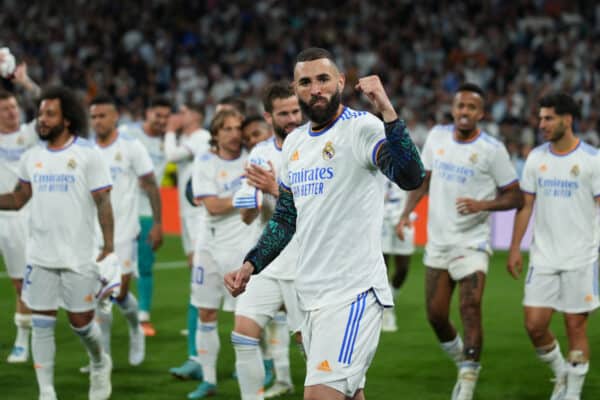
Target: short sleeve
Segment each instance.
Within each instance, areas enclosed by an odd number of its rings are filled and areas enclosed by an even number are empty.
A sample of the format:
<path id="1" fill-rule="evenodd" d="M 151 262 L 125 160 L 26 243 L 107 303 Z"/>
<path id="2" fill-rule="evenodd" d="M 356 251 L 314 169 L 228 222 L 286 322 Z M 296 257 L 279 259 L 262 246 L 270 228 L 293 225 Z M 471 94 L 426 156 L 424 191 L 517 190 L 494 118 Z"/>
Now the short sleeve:
<path id="1" fill-rule="evenodd" d="M 536 194 L 537 190 L 536 181 L 536 169 L 534 160 L 531 154 L 527 159 L 524 166 L 523 171 L 522 177 L 520 183 L 521 190 L 526 193 L 532 194 Z"/>
<path id="2" fill-rule="evenodd" d="M 593 161 L 592 184 L 592 188 L 594 197 L 600 197 L 600 152 L 599 152 L 594 156 Z"/>
<path id="3" fill-rule="evenodd" d="M 152 160 L 147 150 L 139 140 L 135 139 L 130 142 L 132 158 L 132 166 L 135 173 L 138 177 L 144 176 L 154 172 Z"/>
<path id="4" fill-rule="evenodd" d="M 26 151 L 21 158 L 19 164 L 18 176 L 19 180 L 30 183 L 31 181 L 31 176 L 29 168 L 29 160 L 33 151 L 35 150 L 31 149 L 27 151 Z"/>
<path id="5" fill-rule="evenodd" d="M 201 130 L 200 132 L 196 133 L 191 136 L 189 141 L 185 145 L 190 152 L 194 155 L 201 154 L 208 152 L 210 148 L 209 141 L 210 143 L 210 133 L 205 130 Z"/>
<path id="6" fill-rule="evenodd" d="M 497 187 L 502 188 L 514 183 L 518 181 L 516 171 L 510 159 L 508 152 L 503 144 L 500 144 L 494 154 L 490 167 L 490 171 Z"/>
<path id="7" fill-rule="evenodd" d="M 214 196 L 218 196 L 218 190 L 215 178 L 215 169 L 214 162 L 210 162 L 215 160 L 213 156 L 209 153 L 205 153 L 195 157 L 193 165 L 192 176 L 192 187 L 194 198 L 200 198 Z"/>
<path id="8" fill-rule="evenodd" d="M 103 158 L 101 152 L 96 148 L 91 148 L 89 152 L 89 161 L 87 165 L 86 174 L 87 187 L 92 193 L 112 186 L 112 182 L 109 167 Z"/>
<path id="9" fill-rule="evenodd" d="M 355 155 L 360 164 L 366 168 L 375 170 L 377 167 L 377 153 L 380 147 L 386 141 L 384 123 L 372 114 L 367 114 L 355 120 L 355 126 L 352 138 L 352 148 Z"/>
<path id="10" fill-rule="evenodd" d="M 284 141 L 281 154 L 281 164 L 278 171 L 275 172 L 278 178 L 278 182 L 281 186 L 291 192 L 291 183 L 288 176 L 289 165 L 290 159 L 294 157 L 294 153 L 297 157 L 297 149 L 293 149 L 292 141 L 289 135 L 288 138 Z"/>
<path id="11" fill-rule="evenodd" d="M 430 131 L 428 135 L 423 148 L 421 156 L 422 161 L 424 168 L 427 172 L 432 170 L 433 160 L 433 154 L 432 143 L 431 145 L 432 140 L 431 137 L 433 136 Z"/>

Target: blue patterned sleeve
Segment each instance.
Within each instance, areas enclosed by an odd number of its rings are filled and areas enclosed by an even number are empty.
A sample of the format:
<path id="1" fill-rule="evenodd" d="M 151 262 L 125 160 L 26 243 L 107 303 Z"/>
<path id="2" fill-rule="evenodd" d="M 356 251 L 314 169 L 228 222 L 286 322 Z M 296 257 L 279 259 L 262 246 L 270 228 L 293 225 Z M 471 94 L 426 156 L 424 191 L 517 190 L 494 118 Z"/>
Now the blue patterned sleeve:
<path id="1" fill-rule="evenodd" d="M 405 190 L 413 190 L 419 187 L 422 183 L 425 177 L 425 171 L 419 153 L 410 136 L 403 120 L 399 119 L 385 124 L 385 129 L 386 139 L 381 145 L 377 153 L 377 165 L 382 172 L 384 174 L 401 188 Z"/>
<path id="2" fill-rule="evenodd" d="M 296 222 L 297 212 L 295 207 L 292 193 L 280 185 L 279 190 L 280 192 L 274 213 L 265 228 L 255 247 L 246 255 L 244 262 L 248 261 L 255 266 L 254 274 L 257 274 L 270 264 L 275 259 L 291 240 L 296 230 Z"/>

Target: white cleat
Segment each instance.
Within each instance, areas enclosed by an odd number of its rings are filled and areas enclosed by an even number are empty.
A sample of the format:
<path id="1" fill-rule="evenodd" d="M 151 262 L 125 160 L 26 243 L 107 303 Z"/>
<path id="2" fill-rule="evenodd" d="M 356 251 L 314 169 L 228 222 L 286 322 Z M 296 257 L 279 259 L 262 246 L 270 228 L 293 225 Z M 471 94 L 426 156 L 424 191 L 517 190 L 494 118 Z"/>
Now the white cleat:
<path id="1" fill-rule="evenodd" d="M 112 361 L 109 355 L 102 353 L 103 363 L 98 367 L 91 366 L 90 371 L 90 379 L 89 400 L 105 400 L 109 399 L 112 391 L 111 383 Z"/>
<path id="2" fill-rule="evenodd" d="M 382 331 L 385 332 L 396 332 L 398 329 L 396 322 L 396 316 L 393 308 L 385 308 L 383 312 Z"/>
<path id="3" fill-rule="evenodd" d="M 10 363 L 23 363 L 27 362 L 29 357 L 29 353 L 28 348 L 27 348 L 20 346 L 14 346 L 11 351 L 11 352 L 7 358 L 7 362 Z"/>
<path id="4" fill-rule="evenodd" d="M 145 336 L 140 325 L 136 330 L 129 330 L 129 361 L 130 365 L 134 366 L 138 366 L 144 361 L 145 357 Z"/>
<path id="5" fill-rule="evenodd" d="M 264 392 L 264 399 L 269 399 L 279 397 L 288 394 L 294 394 L 294 387 L 293 385 L 281 382 L 275 382 L 271 387 Z"/>
<path id="6" fill-rule="evenodd" d="M 90 372 L 90 365 L 88 364 L 79 368 L 80 373 L 85 374 L 89 374 Z"/>
<path id="7" fill-rule="evenodd" d="M 453 390 L 452 395 L 452 400 L 472 400 L 479 373 L 479 369 L 464 368 L 459 371 L 458 378 Z"/>
<path id="8" fill-rule="evenodd" d="M 47 387 L 45 388 L 40 390 L 39 399 L 40 400 L 57 400 L 57 397 L 55 391 L 53 387 Z"/>
<path id="9" fill-rule="evenodd" d="M 566 391 L 567 387 L 567 376 L 565 373 L 563 376 L 557 377 L 553 379 L 554 383 L 553 391 L 551 395 L 550 400 L 564 400 L 565 398 Z"/>

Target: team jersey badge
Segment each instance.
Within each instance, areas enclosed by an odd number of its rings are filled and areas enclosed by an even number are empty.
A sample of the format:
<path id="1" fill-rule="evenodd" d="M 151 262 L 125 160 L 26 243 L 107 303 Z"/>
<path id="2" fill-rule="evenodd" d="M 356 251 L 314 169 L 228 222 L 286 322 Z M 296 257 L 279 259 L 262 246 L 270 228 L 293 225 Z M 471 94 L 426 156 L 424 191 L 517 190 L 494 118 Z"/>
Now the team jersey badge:
<path id="1" fill-rule="evenodd" d="M 16 141 L 17 145 L 23 145 L 25 142 L 24 138 L 21 136 L 19 136 Z"/>
<path id="2" fill-rule="evenodd" d="M 328 141 L 325 145 L 322 151 L 322 155 L 324 160 L 331 160 L 335 155 L 335 150 L 331 141 Z"/>
<path id="3" fill-rule="evenodd" d="M 470 162 L 474 164 L 476 164 L 478 160 L 478 156 L 477 153 L 472 153 L 472 154 L 469 159 Z"/>
<path id="4" fill-rule="evenodd" d="M 575 177 L 579 175 L 580 171 L 579 167 L 576 163 L 571 169 L 570 171 L 571 175 L 575 176 Z"/>
<path id="5" fill-rule="evenodd" d="M 115 161 L 120 161 L 122 160 L 122 156 L 120 152 L 117 152 L 115 156 Z"/>
<path id="6" fill-rule="evenodd" d="M 76 161 L 74 159 L 70 159 L 67 164 L 67 166 L 71 169 L 75 169 L 77 164 L 76 165 Z"/>

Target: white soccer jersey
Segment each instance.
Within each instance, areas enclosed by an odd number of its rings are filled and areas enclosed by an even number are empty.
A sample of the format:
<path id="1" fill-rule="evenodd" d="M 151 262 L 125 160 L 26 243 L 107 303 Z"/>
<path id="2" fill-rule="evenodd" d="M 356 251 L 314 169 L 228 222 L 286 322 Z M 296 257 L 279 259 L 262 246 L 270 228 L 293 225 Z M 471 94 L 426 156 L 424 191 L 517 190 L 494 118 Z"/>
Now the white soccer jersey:
<path id="1" fill-rule="evenodd" d="M 533 242 L 530 251 L 530 264 L 536 268 L 548 268 L 569 270 L 591 265 L 597 260 L 600 237 L 598 214 L 595 198 L 600 196 L 600 156 L 597 149 L 581 141 L 576 149 L 566 154 L 554 154 L 548 142 L 532 150 L 527 159 L 525 164 L 521 185 L 523 191 L 535 195 Z"/>
<path id="2" fill-rule="evenodd" d="M 113 209 L 114 223 L 114 243 L 120 243 L 134 239 L 138 236 L 140 229 L 138 215 L 138 198 L 140 190 L 139 177 L 153 173 L 153 165 L 147 150 L 138 140 L 124 133 L 119 133 L 116 139 L 110 144 L 104 147 L 97 145 L 106 163 L 109 167 L 113 184 L 111 195 L 111 201 Z"/>
<path id="3" fill-rule="evenodd" d="M 222 198 L 232 197 L 235 192 L 240 188 L 243 173 L 248 153 L 243 152 L 239 158 L 234 160 L 224 160 L 211 153 L 205 153 L 195 157 L 192 175 L 192 185 L 195 198 L 200 199 L 211 196 Z M 212 233 L 208 238 L 217 240 L 219 246 L 244 242 L 248 242 L 248 235 L 254 235 L 255 226 L 248 226 L 242 221 L 238 209 L 223 215 L 207 215 L 207 230 Z"/>
<path id="4" fill-rule="evenodd" d="M 295 278 L 296 274 L 296 264 L 298 257 L 298 244 L 296 236 L 292 240 L 273 262 L 271 262 L 267 268 L 260 273 L 276 279 L 290 280 Z M 252 149 L 248 158 L 249 162 L 259 165 L 268 165 L 269 160 L 272 164 L 276 172 L 280 170 L 282 159 L 282 150 L 278 148 L 274 137 L 259 143 Z M 269 214 L 273 212 L 276 202 L 276 198 L 266 193 L 263 197 L 262 209 L 268 209 Z M 259 237 L 268 220 L 261 220 L 256 239 Z"/>
<path id="5" fill-rule="evenodd" d="M 35 121 L 22 125 L 16 132 L 8 133 L 0 133 L 0 193 L 5 193 L 13 191 L 18 180 L 19 163 L 22 156 L 27 150 L 37 144 L 39 140 L 35 128 Z M 0 216 L 11 215 L 16 215 L 15 211 L 8 211 L 4 210 L 0 212 Z"/>
<path id="6" fill-rule="evenodd" d="M 386 269 L 381 250 L 381 230 L 383 218 L 383 188 L 375 162 L 377 151 L 385 139 L 383 123 L 370 113 L 345 107 L 341 115 L 321 131 L 313 132 L 309 123 L 299 127 L 287 137 L 283 147 L 280 175 L 281 183 L 292 192 L 297 213 L 296 236 L 299 242 L 299 258 L 297 262 L 296 283 L 301 309 L 312 310 L 328 305 L 342 303 L 372 288 L 383 305 L 393 305 L 388 283 Z"/>
<path id="7" fill-rule="evenodd" d="M 498 188 L 503 188 L 517 181 L 517 176 L 506 149 L 502 143 L 484 132 L 480 132 L 471 142 L 457 142 L 454 136 L 454 125 L 437 125 L 430 131 L 423 150 L 422 159 L 425 169 L 432 172 L 429 190 L 428 227 L 428 245 L 447 249 L 457 246 L 474 248 L 491 253 L 489 212 L 464 215 L 459 214 L 456 208 L 456 199 L 463 197 L 479 200 L 490 200 L 496 197 Z"/>
<path id="8" fill-rule="evenodd" d="M 210 133 L 204 129 L 199 129 L 188 135 L 181 135 L 179 141 L 179 145 L 186 148 L 190 153 L 188 157 L 177 162 L 178 190 L 180 210 L 180 216 L 184 218 L 190 216 L 201 214 L 205 214 L 204 207 L 195 207 L 190 204 L 186 198 L 185 194 L 187 182 L 192 178 L 193 160 L 195 155 L 203 154 L 209 152 L 210 148 L 209 142 L 210 140 Z"/>
<path id="9" fill-rule="evenodd" d="M 161 136 L 156 137 L 147 135 L 143 129 L 142 123 L 135 123 L 131 124 L 119 126 L 119 133 L 124 133 L 139 140 L 147 150 L 151 158 L 154 167 L 154 171 L 157 183 L 159 187 L 163 177 L 167 162 L 164 150 L 163 140 Z M 139 216 L 152 216 L 152 210 L 148 195 L 143 191 L 139 191 Z"/>
<path id="10" fill-rule="evenodd" d="M 385 177 L 385 175 L 381 174 L 384 180 L 384 185 L 385 191 L 384 196 L 384 219 L 389 222 L 394 223 L 398 223 L 406 202 L 408 196 L 406 191 L 402 190 L 399 186 Z"/>
<path id="11" fill-rule="evenodd" d="M 92 142 L 76 136 L 71 143 L 61 150 L 52 150 L 47 148 L 46 144 L 39 144 L 25 153 L 20 164 L 19 179 L 31 184 L 32 192 L 30 211 L 30 235 L 27 245 L 27 260 L 29 264 L 52 268 L 67 268 L 75 270 L 94 261 L 97 251 L 95 244 L 95 224 L 97 220 L 97 209 L 91 193 L 111 186 L 110 172 L 99 151 Z"/>

